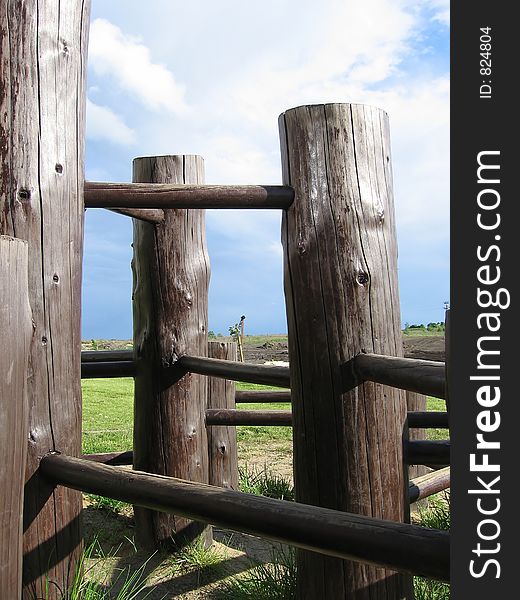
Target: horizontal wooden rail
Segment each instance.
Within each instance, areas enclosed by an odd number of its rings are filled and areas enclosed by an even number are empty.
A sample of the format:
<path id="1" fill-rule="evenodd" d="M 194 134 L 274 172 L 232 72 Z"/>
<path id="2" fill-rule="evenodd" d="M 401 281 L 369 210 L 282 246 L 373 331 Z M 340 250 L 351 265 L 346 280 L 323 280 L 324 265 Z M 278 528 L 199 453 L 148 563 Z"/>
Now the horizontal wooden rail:
<path id="1" fill-rule="evenodd" d="M 372 354 L 359 354 L 353 360 L 354 375 L 361 381 L 371 381 L 406 390 L 441 398 L 445 398 L 445 363 L 439 362 L 395 357 Z"/>
<path id="2" fill-rule="evenodd" d="M 108 465 L 116 466 L 123 465 L 131 465 L 133 462 L 133 451 L 126 451 L 124 452 L 105 453 L 91 454 L 86 454 L 82 455 L 82 459 L 102 463 Z"/>
<path id="3" fill-rule="evenodd" d="M 292 426 L 292 415 L 290 411 L 273 410 L 275 411 L 263 410 L 218 409 L 208 409 L 206 412 L 206 426 L 220 425 L 225 426 L 239 425 L 260 426 Z"/>
<path id="4" fill-rule="evenodd" d="M 179 208 L 216 209 L 231 209 L 235 208 L 256 209 L 286 209 L 291 205 L 294 199 L 294 190 L 288 186 L 236 185 L 190 185 L 168 184 L 85 182 L 84 195 L 84 204 L 86 208 L 153 209 Z"/>
<path id="5" fill-rule="evenodd" d="M 186 356 L 182 356 L 174 366 L 180 365 L 184 369 L 190 372 L 204 375 L 224 378 L 237 381 L 269 385 L 288 388 L 290 387 L 290 382 L 289 369 L 286 367 L 259 365 L 209 358 Z"/>
<path id="6" fill-rule="evenodd" d="M 426 474 L 411 480 L 409 486 L 409 493 L 410 503 L 412 503 L 420 500 L 442 491 L 450 487 L 450 467 L 445 467 L 443 468 Z"/>
<path id="7" fill-rule="evenodd" d="M 408 426 L 411 428 L 449 428 L 448 417 L 448 413 L 440 411 L 408 411 Z"/>
<path id="8" fill-rule="evenodd" d="M 135 363 L 132 361 L 112 361 L 108 362 L 82 362 L 81 367 L 81 379 L 98 378 L 134 377 L 135 373 Z"/>
<path id="9" fill-rule="evenodd" d="M 100 362 L 129 361 L 133 361 L 134 354 L 132 349 L 126 349 L 122 350 L 84 351 L 81 352 L 81 363 Z"/>
<path id="10" fill-rule="evenodd" d="M 373 564 L 393 570 L 406 572 L 448 582 L 450 556 L 449 533 L 411 525 L 371 518 L 314 506 L 267 498 L 173 478 L 126 470 L 89 461 L 57 454 L 48 454 L 41 459 L 40 467 L 42 474 L 53 482 L 81 491 L 97 494 L 152 509 L 204 521 L 208 523 L 340 558 Z"/>
<path id="11" fill-rule="evenodd" d="M 412 440 L 405 443 L 405 459 L 408 464 L 421 465 L 440 465 L 445 466 L 450 464 L 450 440 Z"/>
<path id="12" fill-rule="evenodd" d="M 258 390 L 253 390 L 251 391 L 236 391 L 235 396 L 235 403 L 291 403 L 291 398 L 290 391 L 280 391 Z"/>
<path id="13" fill-rule="evenodd" d="M 446 467 L 409 481 L 409 501 L 412 503 L 448 488 L 450 484 L 450 468 Z M 114 466 L 132 465 L 133 461 L 133 452 L 131 451 L 109 453 L 91 454 L 86 454 L 82 455 L 82 459 Z"/>

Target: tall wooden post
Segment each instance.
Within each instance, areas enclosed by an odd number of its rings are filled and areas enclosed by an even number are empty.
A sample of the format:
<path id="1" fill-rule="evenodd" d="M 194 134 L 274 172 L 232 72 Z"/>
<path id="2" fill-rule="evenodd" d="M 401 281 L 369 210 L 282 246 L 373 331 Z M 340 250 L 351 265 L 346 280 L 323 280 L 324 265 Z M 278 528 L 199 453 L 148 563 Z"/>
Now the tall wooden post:
<path id="1" fill-rule="evenodd" d="M 300 502 L 402 522 L 405 516 L 402 434 L 406 416 L 405 393 L 369 382 L 354 388 L 348 364 L 357 353 L 366 352 L 402 356 L 397 276 L 397 256 L 387 115 L 381 110 L 362 105 L 334 104 L 300 107 L 286 111 L 279 119 L 284 183 L 295 188 L 295 202 L 283 215 L 284 274 L 289 340 L 296 498 Z M 407 581 L 400 575 L 368 565 L 343 561 L 303 551 L 298 554 L 298 599 L 399 599 L 406 596 Z"/>
<path id="2" fill-rule="evenodd" d="M 209 465 L 209 484 L 217 486 L 238 490 L 238 472 L 236 426 L 210 426 L 207 431 L 208 439 Z M 220 378 L 208 377 L 208 409 L 235 409 L 235 382 Z M 237 361 L 237 344 L 233 342 L 227 342 L 209 341 L 208 346 L 208 357 L 224 360 Z"/>
<path id="3" fill-rule="evenodd" d="M 134 418 L 134 469 L 204 483 L 208 483 L 208 451 L 205 424 L 205 412 L 207 401 L 207 382 L 204 376 L 187 374 L 174 364 L 184 354 L 207 356 L 208 291 L 210 271 L 205 236 L 205 210 L 170 209 L 165 211 L 165 219 L 160 225 L 134 220 L 133 263 L 134 282 L 133 299 L 134 327 L 134 348 L 136 363 Z M 179 544 L 186 543 L 203 534 L 208 544 L 211 539 L 211 528 L 182 518 L 135 507 L 137 538 L 142 546 L 153 547 L 172 538 Z M 134 159 L 134 182 L 194 184 L 204 183 L 204 168 L 202 157 L 181 155 Z"/>
<path id="4" fill-rule="evenodd" d="M 30 349 L 28 386 L 29 408 L 29 434 L 24 509 L 24 598 L 43 597 L 53 598 L 66 588 L 81 548 L 80 516 L 82 501 L 80 493 L 63 487 L 55 489 L 38 474 L 39 459 L 51 449 L 75 456 L 81 453 L 80 308 L 83 233 L 84 125 L 86 59 L 90 1 L 28 0 L 22 3 L 10 1 L 0 3 L 0 233 L 27 240 L 29 256 L 29 292 L 34 332 Z"/>
<path id="5" fill-rule="evenodd" d="M 27 382 L 27 371 L 32 328 L 28 292 L 28 254 L 27 243 L 21 240 L 0 235 L 0 349 L 0 436 L 0 490 L 0 586 L 0 590 L 4 590 L 17 599 L 21 598 L 22 588 L 23 527 L 22 517 L 27 449 L 28 415 Z"/>

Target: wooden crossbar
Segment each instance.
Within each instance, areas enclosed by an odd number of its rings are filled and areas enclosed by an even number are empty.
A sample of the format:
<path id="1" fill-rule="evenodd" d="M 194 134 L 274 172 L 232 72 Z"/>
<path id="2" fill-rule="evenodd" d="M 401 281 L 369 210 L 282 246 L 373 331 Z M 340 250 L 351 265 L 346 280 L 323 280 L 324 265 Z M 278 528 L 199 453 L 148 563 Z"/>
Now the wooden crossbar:
<path id="1" fill-rule="evenodd" d="M 336 557 L 372 564 L 394 570 L 406 572 L 444 581 L 449 581 L 449 534 L 412 525 L 382 520 L 314 506 L 257 496 L 208 485 L 134 471 L 128 471 L 94 462 L 53 453 L 43 457 L 39 466 L 44 476 L 57 484 L 85 492 L 102 495 L 152 509 L 205 521 L 212 524 Z"/>
<path id="2" fill-rule="evenodd" d="M 372 354 L 359 354 L 353 360 L 353 368 L 355 376 L 361 381 L 371 381 L 398 388 L 441 398 L 445 398 L 445 364 L 441 362 L 387 356 Z"/>
<path id="3" fill-rule="evenodd" d="M 205 209 L 231 209 L 235 208 L 254 209 L 287 209 L 294 200 L 294 190 L 288 186 L 236 185 L 190 185 L 166 184 L 85 182 L 84 195 L 85 208 L 150 209 L 184 208 Z"/>

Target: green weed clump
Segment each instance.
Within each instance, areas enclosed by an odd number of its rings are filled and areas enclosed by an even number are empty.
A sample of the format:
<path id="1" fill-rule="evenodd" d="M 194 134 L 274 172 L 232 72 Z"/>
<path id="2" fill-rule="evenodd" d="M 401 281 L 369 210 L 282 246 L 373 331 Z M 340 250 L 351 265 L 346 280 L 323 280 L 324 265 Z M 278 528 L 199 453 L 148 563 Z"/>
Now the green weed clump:
<path id="1" fill-rule="evenodd" d="M 265 467 L 261 470 L 251 468 L 246 465 L 243 468 L 239 467 L 239 485 L 240 491 L 247 493 L 264 496 L 271 498 L 292 501 L 294 500 L 294 488 L 286 479 L 270 471 Z"/>
<path id="2" fill-rule="evenodd" d="M 220 600 L 294 600 L 296 591 L 296 566 L 294 549 L 287 547 L 281 547 L 273 551 L 270 562 L 263 564 L 259 564 L 252 561 L 250 570 L 243 574 L 232 577 L 223 582 L 223 586 L 214 597 Z"/>
<path id="3" fill-rule="evenodd" d="M 428 508 L 420 508 L 417 519 L 417 524 L 426 527 L 445 531 L 449 531 L 450 527 L 450 497 L 448 491 L 443 494 L 430 498 Z M 450 600 L 450 588 L 449 584 L 444 583 L 419 577 L 414 577 L 414 589 L 416 600 Z"/>
<path id="4" fill-rule="evenodd" d="M 59 595 L 60 600 L 138 600 L 145 600 L 151 593 L 152 589 L 143 595 L 143 591 L 146 586 L 145 569 L 149 559 L 142 564 L 138 569 L 134 570 L 129 567 L 117 569 L 115 573 L 109 569 L 103 567 L 102 563 L 112 557 L 104 553 L 98 541 L 94 540 L 90 545 L 85 548 L 77 564 L 72 584 L 69 589 Z M 46 592 L 43 600 L 50 598 L 50 583 L 48 582 Z"/>

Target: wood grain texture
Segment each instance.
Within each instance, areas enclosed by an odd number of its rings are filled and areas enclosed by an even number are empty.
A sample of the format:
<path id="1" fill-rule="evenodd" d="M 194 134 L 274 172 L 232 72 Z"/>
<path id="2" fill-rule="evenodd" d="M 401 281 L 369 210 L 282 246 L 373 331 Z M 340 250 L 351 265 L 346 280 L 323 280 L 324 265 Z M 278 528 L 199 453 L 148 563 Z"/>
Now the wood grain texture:
<path id="1" fill-rule="evenodd" d="M 197 356 L 184 355 L 179 360 L 179 366 L 187 371 L 204 375 L 226 378 L 231 380 L 276 386 L 290 388 L 290 373 L 287 367 L 281 366 L 259 365 L 255 364 L 220 360 L 216 359 Z"/>
<path id="2" fill-rule="evenodd" d="M 0 495 L 0 590 L 9 590 L 13 598 L 20 599 L 22 591 L 23 521 L 23 493 L 25 478 L 28 430 L 28 408 L 27 385 L 28 364 L 32 331 L 31 312 L 28 295 L 28 247 L 25 241 L 6 236 L 0 236 L 0 349 L 0 443 L 0 487 L 2 491 Z"/>
<path id="3" fill-rule="evenodd" d="M 198 208 L 229 209 L 233 208 L 256 209 L 274 209 L 287 208 L 293 200 L 294 196 L 293 190 L 286 186 L 236 185 L 207 185 L 167 184 L 156 182 L 151 185 L 140 182 L 128 183 L 117 183 L 85 182 L 85 208 L 152 209 L 161 209 L 174 208 L 181 209 Z"/>
<path id="4" fill-rule="evenodd" d="M 81 495 L 70 490 L 54 490 L 38 473 L 39 458 L 53 448 L 75 456 L 81 453 L 80 327 L 83 218 L 85 75 L 90 1 L 28 0 L 22 3 L 9 0 L 0 4 L 0 232 L 28 241 L 29 263 L 29 294 L 34 330 L 30 352 L 28 389 L 30 426 L 24 509 L 24 598 L 44 597 L 45 576 L 49 583 L 51 600 L 67 585 L 81 547 L 80 519 Z"/>
<path id="5" fill-rule="evenodd" d="M 295 189 L 295 201 L 283 215 L 284 281 L 288 321 L 296 498 L 300 502 L 396 521 L 404 520 L 408 481 L 403 469 L 401 438 L 406 417 L 405 392 L 368 382 L 346 391 L 342 366 L 362 351 L 402 357 L 397 276 L 397 261 L 388 122 L 387 115 L 381 110 L 361 105 L 333 104 L 297 107 L 282 114 L 279 121 L 282 152 L 283 183 Z M 409 580 L 383 569 L 326 558 L 305 552 L 298 552 L 298 599 L 401 599 L 409 595 Z"/>
<path id="6" fill-rule="evenodd" d="M 207 402 L 207 381 L 201 375 L 187 374 L 176 366 L 179 357 L 186 353 L 207 356 L 208 291 L 210 271 L 205 236 L 205 210 L 170 209 L 165 211 L 165 222 L 156 225 L 134 220 L 133 297 L 134 347 L 136 366 L 134 416 L 134 468 L 147 472 L 178 477 L 192 481 L 208 483 L 208 450 L 204 414 Z M 179 544 L 190 541 L 201 533 L 209 543 L 211 531 L 201 523 L 136 507 L 135 515 L 138 541 L 144 547 L 154 547 L 173 536 Z M 134 182 L 201 184 L 204 178 L 203 160 L 197 156 L 163 156 L 134 159 Z"/>
<path id="7" fill-rule="evenodd" d="M 108 209 L 114 212 L 126 216 L 152 223 L 162 223 L 164 220 L 164 212 L 160 209 Z"/>
<path id="8" fill-rule="evenodd" d="M 222 423 L 221 425 L 207 428 L 209 460 L 209 484 L 230 489 L 238 490 L 238 473 L 236 428 Z M 233 409 L 235 405 L 235 382 L 221 378 L 207 377 L 208 399 L 207 406 L 209 410 Z M 209 341 L 208 346 L 208 357 L 223 360 L 237 361 L 237 344 L 233 342 L 227 342 Z"/>
<path id="9" fill-rule="evenodd" d="M 381 355 L 369 353 L 361 353 L 354 358 L 353 363 L 355 373 L 360 380 L 371 381 L 407 390 L 430 395 L 443 399 L 445 395 L 445 364 L 440 362 Z"/>
<path id="10" fill-rule="evenodd" d="M 412 503 L 428 497 L 441 491 L 445 490 L 450 487 L 450 467 L 444 467 L 444 468 L 425 474 L 410 481 L 410 502 Z"/>
<path id="11" fill-rule="evenodd" d="M 164 511 L 182 514 L 188 517 L 204 519 L 220 527 L 236 530 L 328 554 L 382 565 L 445 581 L 449 579 L 449 534 L 442 531 L 361 516 L 293 502 L 273 499 L 183 480 L 122 469 L 63 455 L 50 454 L 42 458 L 42 469 L 49 478 L 63 485 Z"/>

